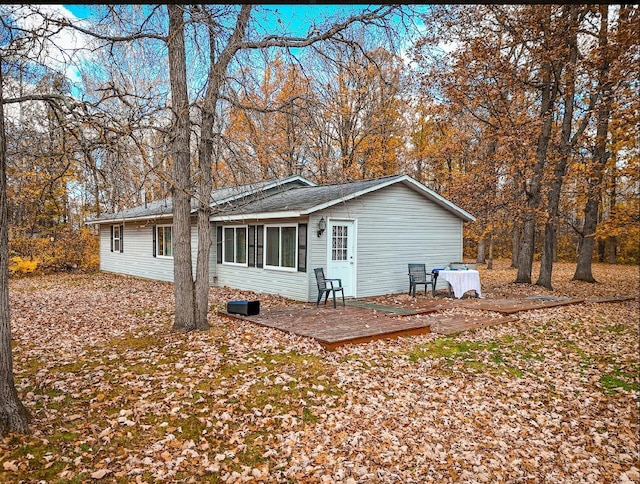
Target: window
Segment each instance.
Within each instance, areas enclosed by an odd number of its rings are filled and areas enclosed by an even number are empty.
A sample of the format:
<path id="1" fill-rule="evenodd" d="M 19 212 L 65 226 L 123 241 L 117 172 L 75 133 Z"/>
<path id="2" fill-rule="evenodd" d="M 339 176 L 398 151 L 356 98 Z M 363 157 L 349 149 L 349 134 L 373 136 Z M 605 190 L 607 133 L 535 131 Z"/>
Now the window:
<path id="1" fill-rule="evenodd" d="M 224 227 L 223 244 L 223 259 L 225 263 L 232 264 L 238 264 L 247 265 L 247 226 L 240 226 L 238 227 Z"/>
<path id="2" fill-rule="evenodd" d="M 264 225 L 248 225 L 248 266 L 262 268 L 264 263 L 264 245 L 263 241 L 264 235 Z"/>
<path id="3" fill-rule="evenodd" d="M 156 236 L 157 244 L 157 256 L 171 257 L 173 256 L 172 245 L 172 226 L 157 226 L 157 238 Z"/>
<path id="4" fill-rule="evenodd" d="M 277 268 L 296 269 L 297 243 L 297 225 L 289 226 L 266 226 L 265 267 Z"/>
<path id="5" fill-rule="evenodd" d="M 348 226 L 334 225 L 332 229 L 332 261 L 343 261 L 347 260 L 347 243 L 348 237 L 347 230 Z"/>
<path id="6" fill-rule="evenodd" d="M 123 229 L 124 225 L 112 225 L 110 233 L 111 243 L 111 252 L 123 252 Z"/>
<path id="7" fill-rule="evenodd" d="M 298 224 L 298 272 L 306 272 L 307 246 L 307 224 Z"/>
<path id="8" fill-rule="evenodd" d="M 287 270 L 296 270 L 296 263 L 298 272 L 307 272 L 307 223 L 298 225 L 276 226 L 267 226 L 265 231 L 265 225 L 231 226 L 222 227 L 218 225 L 216 229 L 216 260 L 218 264 L 236 264 L 248 267 L 262 268 L 266 266 L 270 268 L 283 268 Z"/>

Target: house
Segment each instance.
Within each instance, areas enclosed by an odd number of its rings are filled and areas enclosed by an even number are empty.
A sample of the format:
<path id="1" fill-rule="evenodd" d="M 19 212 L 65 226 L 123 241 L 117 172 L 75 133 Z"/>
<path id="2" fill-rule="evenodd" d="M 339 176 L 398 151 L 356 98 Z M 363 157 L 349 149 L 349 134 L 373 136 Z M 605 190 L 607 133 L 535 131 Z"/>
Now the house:
<path id="1" fill-rule="evenodd" d="M 212 197 L 212 245 L 210 265 L 210 284 L 264 293 L 271 293 L 302 301 L 316 301 L 317 290 L 313 268 L 323 267 L 327 277 L 342 279 L 346 297 L 364 297 L 408 291 L 407 263 L 424 262 L 429 269 L 463 259 L 463 222 L 476 220 L 473 216 L 407 175 L 394 175 L 379 178 L 332 185 L 319 186 L 299 176 L 235 187 L 215 190 Z M 88 221 L 100 227 L 100 270 L 168 281 L 173 279 L 171 198 Z M 191 236 L 194 267 L 197 248 L 197 229 L 194 210 Z"/>

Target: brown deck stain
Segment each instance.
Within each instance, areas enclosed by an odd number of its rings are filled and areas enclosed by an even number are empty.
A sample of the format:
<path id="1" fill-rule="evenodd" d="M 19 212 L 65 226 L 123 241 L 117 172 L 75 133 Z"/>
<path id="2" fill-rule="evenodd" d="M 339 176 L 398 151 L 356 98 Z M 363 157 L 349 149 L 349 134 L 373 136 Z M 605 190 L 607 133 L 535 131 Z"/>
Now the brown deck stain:
<path id="1" fill-rule="evenodd" d="M 359 344 L 379 339 L 429 333 L 431 324 L 426 320 L 410 320 L 380 310 L 348 306 L 335 308 L 327 307 L 304 306 L 267 308 L 258 315 L 248 317 L 222 311 L 218 313 L 227 317 L 251 322 L 263 326 L 278 329 L 285 332 L 312 338 L 328 350 L 347 344 Z"/>
<path id="2" fill-rule="evenodd" d="M 413 314 L 395 314 L 370 307 L 338 306 L 335 310 L 331 307 L 316 307 L 312 305 L 297 305 L 289 307 L 277 307 L 265 308 L 259 315 L 249 316 L 230 314 L 224 311 L 218 312 L 223 316 L 237 320 L 247 321 L 261 326 L 273 328 L 289 333 L 312 338 L 327 350 L 332 350 L 343 345 L 368 343 L 375 340 L 417 335 L 434 331 L 440 334 L 450 334 L 470 329 L 508 322 L 516 320 L 516 318 L 475 317 L 434 315 L 420 316 L 421 312 L 427 311 L 432 312 L 433 308 L 418 310 Z"/>
<path id="3" fill-rule="evenodd" d="M 545 301 L 547 300 L 523 299 L 482 299 L 468 300 L 460 302 L 459 306 L 469 309 L 491 311 L 500 313 L 504 315 L 508 315 L 524 311 L 534 310 L 584 303 L 584 299 L 568 299 Z"/>
<path id="4" fill-rule="evenodd" d="M 613 302 L 634 300 L 635 297 L 626 296 L 588 300 L 572 298 L 555 298 L 542 296 L 534 299 L 438 299 L 426 298 L 420 301 L 412 300 L 410 308 L 405 304 L 398 303 L 387 305 L 367 300 L 349 300 L 346 306 L 339 305 L 334 309 L 331 304 L 317 306 L 312 303 L 301 303 L 285 306 L 264 307 L 259 314 L 254 316 L 246 316 L 219 311 L 218 314 L 237 320 L 247 321 L 262 326 L 277 329 L 284 332 L 312 338 L 329 351 L 346 344 L 360 344 L 381 339 L 388 339 L 421 334 L 432 332 L 447 335 L 480 328 L 517 321 L 517 317 L 512 315 L 518 312 L 584 303 Z M 442 311 L 457 307 L 474 310 L 497 312 L 507 317 L 480 316 L 476 315 L 434 314 Z"/>

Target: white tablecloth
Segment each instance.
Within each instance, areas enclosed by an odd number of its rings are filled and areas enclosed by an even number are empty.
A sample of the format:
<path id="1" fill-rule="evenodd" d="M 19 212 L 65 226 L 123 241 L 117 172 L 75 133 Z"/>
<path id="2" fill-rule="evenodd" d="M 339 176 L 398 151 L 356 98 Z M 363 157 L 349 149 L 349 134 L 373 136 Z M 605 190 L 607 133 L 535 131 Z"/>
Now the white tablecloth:
<path id="1" fill-rule="evenodd" d="M 481 297 L 480 281 L 479 272 L 476 270 L 440 270 L 438 276 L 448 282 L 452 286 L 455 298 L 461 298 L 466 291 L 475 290 L 478 296 Z"/>

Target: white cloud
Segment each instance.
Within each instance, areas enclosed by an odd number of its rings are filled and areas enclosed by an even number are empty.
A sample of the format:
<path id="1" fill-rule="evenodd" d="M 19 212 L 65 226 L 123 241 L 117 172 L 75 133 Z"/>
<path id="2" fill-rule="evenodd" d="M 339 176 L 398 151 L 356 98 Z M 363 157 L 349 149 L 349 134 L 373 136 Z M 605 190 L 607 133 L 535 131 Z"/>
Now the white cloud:
<path id="1" fill-rule="evenodd" d="M 27 30 L 40 32 L 39 41 L 29 53 L 35 60 L 52 69 L 63 73 L 72 82 L 78 82 L 81 78 L 77 66 L 84 54 L 82 49 L 89 43 L 84 35 L 71 28 L 62 28 L 49 24 L 48 20 L 53 18 L 58 20 L 64 18 L 74 25 L 81 21 L 67 9 L 61 5 L 22 5 L 20 6 L 6 6 L 2 9 L 7 9 L 11 12 L 17 27 Z"/>

